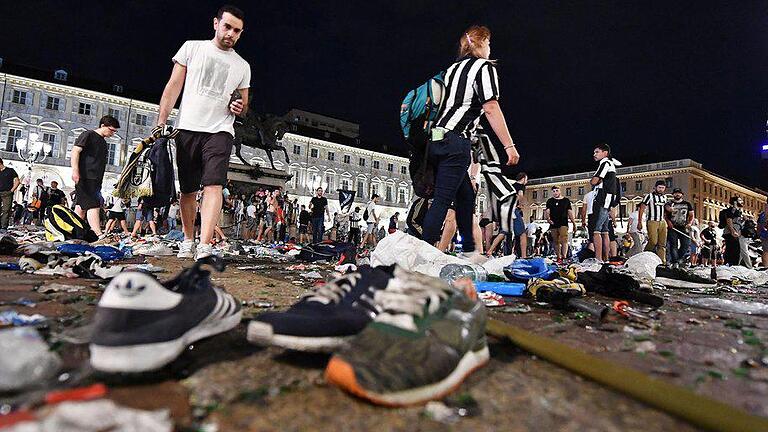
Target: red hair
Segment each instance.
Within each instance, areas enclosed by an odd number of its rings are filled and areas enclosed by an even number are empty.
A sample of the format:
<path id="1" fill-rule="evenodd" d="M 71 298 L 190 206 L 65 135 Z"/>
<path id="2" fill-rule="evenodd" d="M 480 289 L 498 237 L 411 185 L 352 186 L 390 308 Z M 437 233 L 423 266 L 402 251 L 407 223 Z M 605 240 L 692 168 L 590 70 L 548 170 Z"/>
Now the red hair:
<path id="1" fill-rule="evenodd" d="M 471 55 L 475 55 L 481 46 L 481 42 L 486 39 L 490 40 L 491 34 L 490 30 L 487 27 L 478 25 L 473 25 L 466 30 L 461 36 L 459 43 L 458 58 L 462 58 Z"/>

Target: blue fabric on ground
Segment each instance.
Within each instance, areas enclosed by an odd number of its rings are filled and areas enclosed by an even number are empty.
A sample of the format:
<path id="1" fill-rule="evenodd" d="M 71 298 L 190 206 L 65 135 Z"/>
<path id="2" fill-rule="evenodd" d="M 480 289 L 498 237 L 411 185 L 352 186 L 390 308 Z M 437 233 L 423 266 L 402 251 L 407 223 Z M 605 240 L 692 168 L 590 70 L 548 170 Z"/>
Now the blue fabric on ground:
<path id="1" fill-rule="evenodd" d="M 96 246 L 96 247 L 85 244 L 76 244 L 66 243 L 58 246 L 57 248 L 62 254 L 70 256 L 78 256 L 83 255 L 87 252 L 93 253 L 100 257 L 104 262 L 121 259 L 124 257 L 124 253 L 120 250 L 111 246 Z"/>
<path id="2" fill-rule="evenodd" d="M 556 266 L 552 265 L 547 265 L 544 258 L 534 258 L 530 259 L 518 259 L 503 269 L 505 274 L 510 280 L 525 282 L 532 278 L 546 278 L 556 271 Z"/>
<path id="3" fill-rule="evenodd" d="M 481 282 L 475 282 L 476 290 L 480 292 L 488 291 L 505 296 L 523 296 L 526 288 L 526 283 L 500 282 L 493 282 L 483 281 Z"/>
<path id="4" fill-rule="evenodd" d="M 171 230 L 166 234 L 164 238 L 167 240 L 179 241 L 183 241 L 184 239 L 184 234 L 182 231 L 178 230 Z"/>

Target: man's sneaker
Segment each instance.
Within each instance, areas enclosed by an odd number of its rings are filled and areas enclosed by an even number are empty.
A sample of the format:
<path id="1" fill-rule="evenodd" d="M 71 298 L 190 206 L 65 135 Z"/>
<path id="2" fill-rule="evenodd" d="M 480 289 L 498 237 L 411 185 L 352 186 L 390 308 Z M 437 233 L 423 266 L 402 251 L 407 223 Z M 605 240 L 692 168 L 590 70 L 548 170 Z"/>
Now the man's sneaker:
<path id="1" fill-rule="evenodd" d="M 220 259 L 210 258 L 182 271 L 176 278 L 162 283 L 149 274 L 134 271 L 124 272 L 116 276 L 110 283 L 99 301 L 94 320 L 94 331 L 90 346 L 90 362 L 94 369 L 107 372 L 140 372 L 158 369 L 176 359 L 188 345 L 198 340 L 227 331 L 238 325 L 242 313 L 239 303 L 234 297 L 211 285 L 210 271 L 200 269 L 203 264 L 212 264 L 220 271 L 225 267 Z"/>
<path id="2" fill-rule="evenodd" d="M 330 352 L 344 345 L 355 335 L 364 329 L 378 313 L 378 309 L 373 305 L 373 298 L 376 292 L 385 288 L 392 279 L 393 267 L 379 267 L 361 266 L 358 271 L 346 275 L 320 286 L 317 291 L 305 297 L 285 312 L 270 312 L 259 315 L 249 323 L 247 337 L 250 342 L 262 346 L 276 346 L 294 350 L 316 352 Z"/>
<path id="3" fill-rule="evenodd" d="M 717 282 L 709 278 L 705 278 L 694 274 L 679 268 L 671 268 L 661 265 L 656 268 L 656 277 L 655 282 L 660 283 L 667 287 L 676 288 L 702 288 L 711 287 L 717 284 Z"/>
<path id="4" fill-rule="evenodd" d="M 208 243 L 204 244 L 202 243 L 197 246 L 194 256 L 195 261 L 211 256 L 218 255 L 212 244 Z"/>
<path id="5" fill-rule="evenodd" d="M 194 258 L 195 256 L 196 245 L 194 240 L 186 240 L 179 243 L 179 251 L 177 254 L 177 258 Z"/>
<path id="6" fill-rule="evenodd" d="M 336 353 L 331 359 L 324 374 L 328 381 L 355 395 L 378 404 L 397 406 L 417 404 L 440 398 L 454 390 L 475 370 L 489 362 L 489 353 L 485 336 L 486 307 L 478 300 L 473 288 L 465 291 L 450 287 L 443 280 L 396 268 L 393 279 L 384 290 L 375 293 L 376 306 L 382 310 L 375 320 L 350 342 L 349 346 Z"/>

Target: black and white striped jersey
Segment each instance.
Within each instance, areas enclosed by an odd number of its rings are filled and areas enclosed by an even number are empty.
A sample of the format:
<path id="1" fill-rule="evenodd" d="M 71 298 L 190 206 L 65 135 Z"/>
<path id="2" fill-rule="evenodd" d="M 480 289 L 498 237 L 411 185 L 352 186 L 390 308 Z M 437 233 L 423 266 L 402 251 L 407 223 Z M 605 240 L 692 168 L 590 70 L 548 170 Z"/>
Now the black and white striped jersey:
<path id="1" fill-rule="evenodd" d="M 647 205 L 646 213 L 648 221 L 661 221 L 665 219 L 665 207 L 667 203 L 667 199 L 666 195 L 653 192 L 651 192 L 644 197 L 642 204 Z"/>
<path id="2" fill-rule="evenodd" d="M 618 182 L 616 174 L 616 166 L 622 164 L 610 157 L 605 157 L 599 161 L 598 169 L 593 176 L 601 179 L 601 182 L 594 187 L 597 192 L 594 203 L 594 208 L 610 208 L 618 205 L 619 191 L 618 186 Z"/>
<path id="3" fill-rule="evenodd" d="M 473 57 L 466 57 L 451 65 L 446 72 L 446 98 L 444 107 L 436 126 L 450 130 L 466 138 L 471 137 L 483 112 L 482 106 L 485 102 L 499 98 L 499 92 L 498 77 L 494 63 L 490 60 Z"/>

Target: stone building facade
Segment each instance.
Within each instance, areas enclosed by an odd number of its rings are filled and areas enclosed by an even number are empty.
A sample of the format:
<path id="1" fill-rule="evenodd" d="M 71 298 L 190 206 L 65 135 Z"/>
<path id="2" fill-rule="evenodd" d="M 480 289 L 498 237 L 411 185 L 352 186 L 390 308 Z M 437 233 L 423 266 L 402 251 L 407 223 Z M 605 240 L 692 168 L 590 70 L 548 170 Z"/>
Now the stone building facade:
<path id="1" fill-rule="evenodd" d="M 645 195 L 651 191 L 658 179 L 666 182 L 670 196 L 673 188 L 680 188 L 694 208 L 695 216 L 700 222 L 717 221 L 720 210 L 728 206 L 730 196 L 741 196 L 745 203 L 745 214 L 756 217 L 762 210 L 767 198 L 766 192 L 743 185 L 705 169 L 701 164 L 690 159 L 631 166 L 624 166 L 617 168 L 617 175 L 623 191 L 620 212 L 622 219 L 626 221 L 626 216 L 637 208 Z M 577 209 L 582 206 L 585 193 L 590 190 L 589 181 L 595 171 L 540 178 L 530 179 L 525 193 L 531 206 L 526 211 L 526 222 L 531 215 L 537 220 L 543 220 L 546 200 L 551 196 L 551 187 L 555 185 L 559 186 L 563 195 L 569 198 Z"/>

